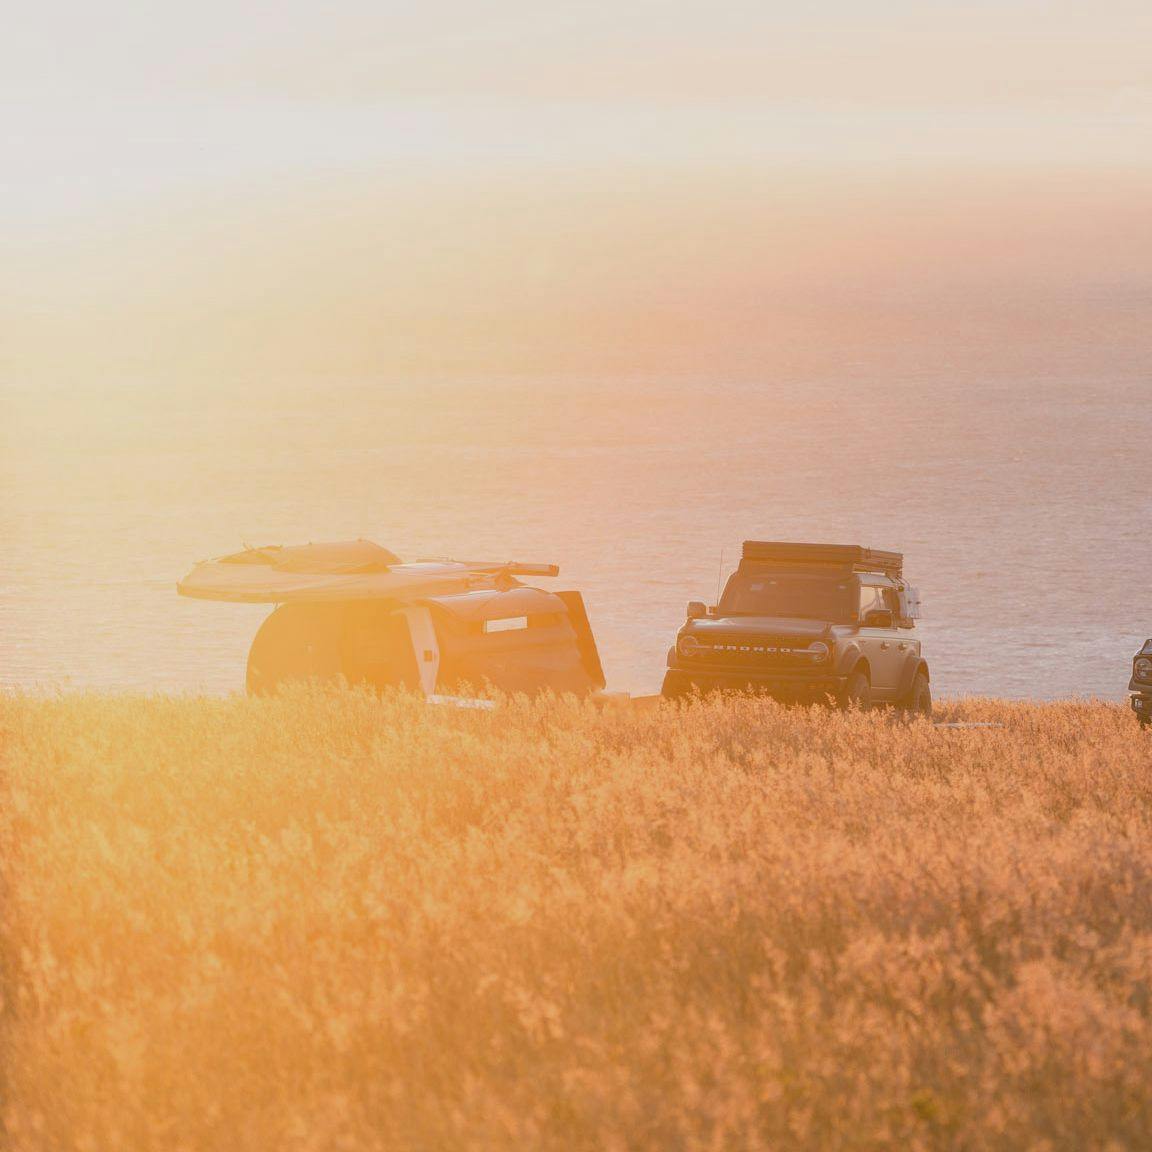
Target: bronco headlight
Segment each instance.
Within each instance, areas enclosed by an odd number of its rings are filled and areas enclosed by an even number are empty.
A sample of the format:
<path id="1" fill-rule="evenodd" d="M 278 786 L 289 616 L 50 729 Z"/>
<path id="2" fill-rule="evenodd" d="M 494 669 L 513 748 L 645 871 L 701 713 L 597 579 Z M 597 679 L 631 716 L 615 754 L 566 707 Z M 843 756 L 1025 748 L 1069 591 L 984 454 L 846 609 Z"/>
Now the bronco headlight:
<path id="1" fill-rule="evenodd" d="M 680 637 L 677 642 L 677 650 L 680 655 L 687 658 L 691 658 L 699 654 L 701 646 L 699 640 L 693 635 L 689 634 Z"/>
<path id="2" fill-rule="evenodd" d="M 830 651 L 829 646 L 825 643 L 821 641 L 816 641 L 810 644 L 807 651 L 812 659 L 816 662 L 822 662 L 827 659 Z"/>
<path id="3" fill-rule="evenodd" d="M 1134 664 L 1134 675 L 1137 680 L 1152 682 L 1152 659 L 1144 658 L 1138 658 Z"/>

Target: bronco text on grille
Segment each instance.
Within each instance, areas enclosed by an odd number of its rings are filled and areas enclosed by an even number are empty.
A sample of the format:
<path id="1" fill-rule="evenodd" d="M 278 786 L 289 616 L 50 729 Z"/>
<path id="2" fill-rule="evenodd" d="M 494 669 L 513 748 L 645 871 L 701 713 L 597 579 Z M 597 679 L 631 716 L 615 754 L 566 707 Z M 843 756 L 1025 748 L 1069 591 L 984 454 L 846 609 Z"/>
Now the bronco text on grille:
<path id="1" fill-rule="evenodd" d="M 738 661 L 742 663 L 775 660 L 781 662 L 810 662 L 824 658 L 822 652 L 812 650 L 808 646 L 798 647 L 787 638 L 733 637 L 714 642 L 700 641 L 681 646 L 681 654 L 688 659 L 698 659 L 729 663 Z"/>

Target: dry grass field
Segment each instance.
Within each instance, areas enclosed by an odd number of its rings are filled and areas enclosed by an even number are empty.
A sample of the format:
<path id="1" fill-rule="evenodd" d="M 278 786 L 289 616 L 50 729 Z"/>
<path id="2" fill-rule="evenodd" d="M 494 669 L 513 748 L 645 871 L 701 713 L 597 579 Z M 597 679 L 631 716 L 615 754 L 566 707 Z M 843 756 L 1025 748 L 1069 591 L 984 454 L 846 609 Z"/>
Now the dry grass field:
<path id="1" fill-rule="evenodd" d="M 8 1149 L 131 1152 L 423 1149 L 1129 1149 L 1152 1147 L 1152 743 L 1119 706 L 970 703 L 948 706 L 945 718 L 1000 721 L 1002 729 L 940 729 L 878 715 L 829 715 L 750 701 L 601 711 L 569 701 L 513 702 L 495 712 L 431 709 L 412 700 L 303 692 L 279 701 L 82 696 L 0 699 L 0 948 L 3 1127 Z"/>

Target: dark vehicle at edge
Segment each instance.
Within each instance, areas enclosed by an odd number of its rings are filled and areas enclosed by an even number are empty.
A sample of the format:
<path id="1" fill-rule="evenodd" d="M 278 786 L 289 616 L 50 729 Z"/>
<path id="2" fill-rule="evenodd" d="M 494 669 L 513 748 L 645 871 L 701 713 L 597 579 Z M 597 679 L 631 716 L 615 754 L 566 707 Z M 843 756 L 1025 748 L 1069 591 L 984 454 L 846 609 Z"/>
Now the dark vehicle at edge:
<path id="1" fill-rule="evenodd" d="M 1148 639 L 1133 660 L 1133 668 L 1129 688 L 1131 706 L 1137 717 L 1142 728 L 1152 727 L 1152 639 Z"/>

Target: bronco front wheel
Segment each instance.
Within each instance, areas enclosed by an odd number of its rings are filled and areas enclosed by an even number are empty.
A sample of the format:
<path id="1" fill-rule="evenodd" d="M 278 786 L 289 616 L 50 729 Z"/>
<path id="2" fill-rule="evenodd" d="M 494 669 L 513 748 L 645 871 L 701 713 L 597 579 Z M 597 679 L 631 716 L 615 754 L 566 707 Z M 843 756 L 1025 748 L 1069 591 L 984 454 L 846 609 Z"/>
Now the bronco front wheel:
<path id="1" fill-rule="evenodd" d="M 872 704 L 872 690 L 869 676 L 866 672 L 857 671 L 850 676 L 846 686 L 840 698 L 839 704 L 842 710 L 847 710 L 854 707 L 861 711 L 869 711 Z"/>
<path id="2" fill-rule="evenodd" d="M 910 715 L 920 715 L 928 717 L 932 716 L 933 706 L 929 679 L 923 672 L 918 672 L 915 678 L 912 687 L 903 703 L 903 711 Z"/>

